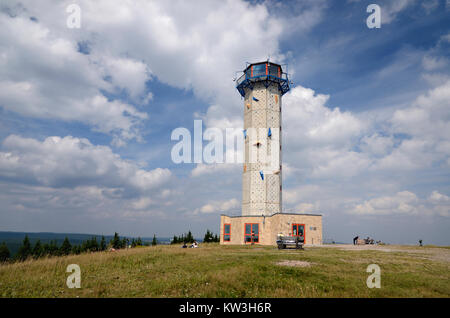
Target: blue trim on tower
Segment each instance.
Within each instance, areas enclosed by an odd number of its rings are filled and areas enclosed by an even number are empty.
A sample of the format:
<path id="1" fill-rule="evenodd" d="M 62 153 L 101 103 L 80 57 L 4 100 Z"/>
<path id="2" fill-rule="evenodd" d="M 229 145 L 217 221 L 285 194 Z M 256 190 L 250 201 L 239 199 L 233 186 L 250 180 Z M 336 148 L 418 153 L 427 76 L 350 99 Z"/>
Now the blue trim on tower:
<path id="1" fill-rule="evenodd" d="M 253 89 L 254 83 L 259 82 L 263 82 L 266 87 L 273 83 L 277 84 L 282 95 L 283 95 L 290 90 L 289 80 L 287 74 L 282 72 L 280 65 L 269 62 L 265 62 L 261 63 L 257 63 L 251 64 L 242 72 L 244 73 L 237 81 L 236 87 L 242 97 L 245 97 L 245 88 Z M 269 66 L 277 66 L 280 70 L 279 74 L 281 77 L 270 74 L 266 74 L 262 75 L 252 76 L 251 67 L 255 65 L 263 64 L 264 63 L 268 63 Z"/>

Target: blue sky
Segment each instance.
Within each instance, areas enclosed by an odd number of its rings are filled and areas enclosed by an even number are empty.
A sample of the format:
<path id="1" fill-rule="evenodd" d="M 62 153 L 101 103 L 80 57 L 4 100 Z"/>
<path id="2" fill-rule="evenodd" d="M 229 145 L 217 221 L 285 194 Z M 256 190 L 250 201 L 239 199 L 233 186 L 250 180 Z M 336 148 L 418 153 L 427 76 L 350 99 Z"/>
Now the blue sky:
<path id="1" fill-rule="evenodd" d="M 0 10 L 0 230 L 99 233 L 150 236 L 171 236 L 191 229 L 199 238 L 208 229 L 218 232 L 220 214 L 239 214 L 241 198 L 241 166 L 237 164 L 174 164 L 171 159 L 171 132 L 179 126 L 193 130 L 194 119 L 203 119 L 204 128 L 242 128 L 242 101 L 232 79 L 249 62 L 269 59 L 288 65 L 293 87 L 283 98 L 283 206 L 286 211 L 324 214 L 324 238 L 347 242 L 357 234 L 395 243 L 416 243 L 419 238 L 427 243 L 450 244 L 448 230 L 450 223 L 450 4 L 447 0 L 349 1 L 234 1 L 134 1 L 130 2 L 76 1 L 81 10 L 81 28 L 68 29 L 66 8 L 73 1 L 3 1 Z M 366 6 L 376 2 L 381 8 L 381 29 L 368 29 Z"/>

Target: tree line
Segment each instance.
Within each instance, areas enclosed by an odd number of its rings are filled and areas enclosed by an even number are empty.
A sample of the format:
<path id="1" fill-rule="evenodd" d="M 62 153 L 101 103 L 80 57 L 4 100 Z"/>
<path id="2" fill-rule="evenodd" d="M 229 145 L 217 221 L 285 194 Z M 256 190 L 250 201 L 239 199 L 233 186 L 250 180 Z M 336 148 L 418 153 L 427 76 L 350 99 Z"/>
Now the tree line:
<path id="1" fill-rule="evenodd" d="M 190 230 L 188 232 L 179 236 L 174 235 L 173 239 L 171 240 L 171 244 L 188 243 L 193 243 L 195 239 L 194 238 Z M 208 229 L 206 232 L 205 237 L 204 235 L 203 243 L 207 243 L 220 242 L 220 239 L 218 235 L 213 235 L 213 233 Z"/>
<path id="2" fill-rule="evenodd" d="M 133 248 L 139 246 L 149 246 L 149 242 L 143 242 L 141 237 L 129 239 L 125 237 L 121 238 L 116 231 L 113 238 L 108 243 L 103 235 L 99 242 L 95 236 L 77 245 L 71 244 L 67 236 L 59 247 L 56 240 L 52 240 L 48 243 L 42 243 L 38 239 L 33 247 L 27 235 L 26 235 L 21 246 L 16 254 L 12 256 L 5 242 L 0 245 L 0 263 L 8 261 L 23 261 L 29 258 L 38 259 L 42 257 L 53 256 L 75 255 L 83 253 L 104 251 L 110 249 L 122 249 L 130 246 Z M 193 243 L 195 240 L 190 230 L 188 232 L 179 236 L 175 235 L 171 241 L 171 244 L 186 243 Z M 214 235 L 208 228 L 203 240 L 204 243 L 212 243 L 220 241 L 219 235 Z M 151 243 L 152 246 L 159 244 L 155 234 Z"/>
<path id="3" fill-rule="evenodd" d="M 79 254 L 83 253 L 104 251 L 111 248 L 116 249 L 126 248 L 128 246 L 134 247 L 141 246 L 148 246 L 149 242 L 143 242 L 139 236 L 136 240 L 134 237 L 131 241 L 126 237 L 120 238 L 119 234 L 116 232 L 111 240 L 108 243 L 103 235 L 100 241 L 94 236 L 78 245 L 72 245 L 67 236 L 65 238 L 60 247 L 55 240 L 52 240 L 48 243 L 42 244 L 40 240 L 37 240 L 33 247 L 27 235 L 25 237 L 22 244 L 15 256 L 12 257 L 10 252 L 5 242 L 0 245 L 0 262 L 13 261 L 23 261 L 29 258 L 37 259 L 42 257 L 51 256 L 63 256 L 73 254 Z M 155 234 L 151 245 L 157 245 L 157 240 Z"/>

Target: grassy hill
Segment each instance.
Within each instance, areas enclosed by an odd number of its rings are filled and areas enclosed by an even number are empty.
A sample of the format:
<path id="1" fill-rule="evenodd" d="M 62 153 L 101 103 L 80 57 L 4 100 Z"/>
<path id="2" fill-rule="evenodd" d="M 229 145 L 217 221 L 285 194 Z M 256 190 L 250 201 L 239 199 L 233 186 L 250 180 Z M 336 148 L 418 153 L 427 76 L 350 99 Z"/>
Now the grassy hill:
<path id="1" fill-rule="evenodd" d="M 22 263 L 0 265 L 0 297 L 7 297 L 450 297 L 450 292 L 450 248 L 426 247 L 422 248 L 403 246 L 365 247 L 339 246 L 309 247 L 303 251 L 289 250 L 278 250 L 273 247 L 251 246 L 221 246 L 213 244 L 202 244 L 198 249 L 182 249 L 178 246 L 161 246 L 137 248 L 115 252 L 105 252 L 27 261 Z M 69 289 L 66 285 L 66 267 L 70 264 L 78 264 L 81 269 L 81 289 Z M 374 264 L 381 266 L 381 289 L 369 289 L 366 285 L 368 264 Z"/>

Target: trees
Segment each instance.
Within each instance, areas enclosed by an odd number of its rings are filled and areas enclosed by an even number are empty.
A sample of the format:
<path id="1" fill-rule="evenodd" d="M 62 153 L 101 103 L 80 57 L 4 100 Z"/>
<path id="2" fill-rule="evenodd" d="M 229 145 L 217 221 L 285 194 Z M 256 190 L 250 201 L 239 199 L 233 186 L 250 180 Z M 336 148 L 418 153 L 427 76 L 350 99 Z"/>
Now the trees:
<path id="1" fill-rule="evenodd" d="M 128 246 L 129 239 L 128 241 L 128 239 L 124 237 L 121 242 L 120 247 L 123 248 L 127 248 Z"/>
<path id="2" fill-rule="evenodd" d="M 26 235 L 23 242 L 22 246 L 19 249 L 18 254 L 17 252 L 16 258 L 20 260 L 25 260 L 29 257 L 32 256 L 32 251 L 31 244 L 27 235 Z"/>
<path id="3" fill-rule="evenodd" d="M 152 246 L 156 246 L 157 245 L 157 241 L 155 233 L 152 241 Z"/>
<path id="4" fill-rule="evenodd" d="M 89 244 L 89 251 L 94 252 L 98 251 L 100 248 L 99 243 L 98 245 L 97 239 L 96 237 L 92 237 L 91 240 L 90 239 L 88 246 Z"/>
<path id="5" fill-rule="evenodd" d="M 96 237 L 92 237 L 92 238 L 82 242 L 81 249 L 82 252 L 95 252 L 101 249 L 97 241 L 97 239 Z"/>
<path id="6" fill-rule="evenodd" d="M 58 256 L 60 251 L 57 244 L 55 240 L 51 240 L 49 244 L 44 244 L 43 250 L 43 255 L 56 256 Z"/>
<path id="7" fill-rule="evenodd" d="M 119 236 L 117 232 L 115 232 L 114 236 L 110 243 L 112 247 L 112 248 L 117 249 L 119 249 L 121 246 L 121 244 Z"/>
<path id="8" fill-rule="evenodd" d="M 204 243 L 208 243 L 213 242 L 214 237 L 213 236 L 213 235 L 209 230 L 208 228 L 207 230 L 203 240 Z"/>
<path id="9" fill-rule="evenodd" d="M 185 240 L 186 243 L 192 243 L 194 242 L 194 238 L 190 230 L 189 230 Z"/>
<path id="10" fill-rule="evenodd" d="M 220 240 L 217 234 L 215 235 L 208 229 L 205 235 L 203 242 L 206 243 L 216 242 L 220 242 Z"/>
<path id="11" fill-rule="evenodd" d="M 106 245 L 106 241 L 104 236 L 102 234 L 102 237 L 100 243 L 100 249 L 101 251 L 105 251 L 107 247 Z"/>
<path id="12" fill-rule="evenodd" d="M 27 235 L 26 235 L 21 246 L 14 259 L 18 261 L 23 261 L 30 257 L 37 259 L 44 256 L 55 256 L 75 254 L 90 252 L 105 251 L 108 246 L 105 236 L 102 235 L 100 243 L 97 241 L 97 237 L 93 236 L 80 244 L 72 245 L 69 240 L 68 236 L 65 237 L 61 246 L 58 246 L 56 239 L 44 244 L 38 239 L 33 248 Z M 126 248 L 131 240 L 125 237 L 121 238 L 116 231 L 113 239 L 108 243 L 113 247 L 117 249 Z M 10 252 L 5 243 L 0 246 L 0 262 L 7 259 L 11 258 Z M 140 237 L 137 239 L 133 239 L 135 246 L 139 245 L 143 245 L 142 239 Z"/>
<path id="13" fill-rule="evenodd" d="M 187 234 L 182 234 L 182 235 L 178 237 L 175 234 L 171 242 L 171 244 L 184 243 L 193 243 L 195 239 L 194 238 L 190 230 L 189 230 Z"/>
<path id="14" fill-rule="evenodd" d="M 73 245 L 72 248 L 71 254 L 72 252 L 72 254 L 76 254 L 77 255 L 81 253 L 81 249 L 80 245 Z"/>
<path id="15" fill-rule="evenodd" d="M 5 262 L 9 260 L 10 256 L 10 252 L 5 242 L 3 242 L 0 246 L 0 262 Z"/>
<path id="16" fill-rule="evenodd" d="M 42 255 L 43 257 L 44 251 L 42 245 L 39 239 L 36 242 L 32 252 L 33 257 L 36 259 L 41 257 Z"/>
<path id="17" fill-rule="evenodd" d="M 63 255 L 69 255 L 71 253 L 72 249 L 72 247 L 67 236 L 66 236 L 60 248 L 60 254 Z"/>

